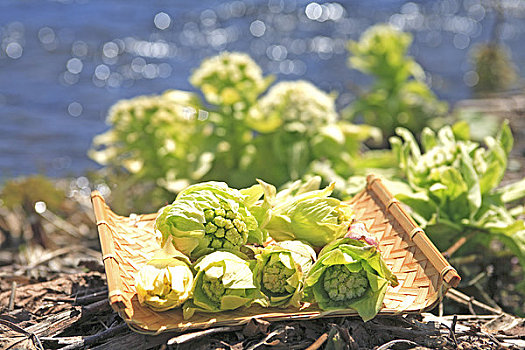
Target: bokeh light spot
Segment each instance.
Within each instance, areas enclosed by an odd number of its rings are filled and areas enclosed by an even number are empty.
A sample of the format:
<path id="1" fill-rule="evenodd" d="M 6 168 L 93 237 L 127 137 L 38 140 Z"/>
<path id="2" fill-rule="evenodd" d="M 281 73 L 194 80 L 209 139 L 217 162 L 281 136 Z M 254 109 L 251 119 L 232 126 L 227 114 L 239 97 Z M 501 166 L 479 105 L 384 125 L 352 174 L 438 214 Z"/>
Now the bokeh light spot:
<path id="1" fill-rule="evenodd" d="M 13 59 L 17 59 L 21 57 L 23 53 L 23 47 L 17 42 L 10 42 L 6 47 L 5 51 L 8 57 L 12 58 Z"/>
<path id="2" fill-rule="evenodd" d="M 44 27 L 40 29 L 38 33 L 38 37 L 41 43 L 45 45 L 50 44 L 51 44 L 55 41 L 56 37 L 54 30 L 48 27 Z"/>
<path id="3" fill-rule="evenodd" d="M 81 104 L 78 102 L 73 102 L 68 105 L 68 112 L 71 116 L 75 117 L 79 117 L 82 113 L 83 112 L 83 108 Z"/>
<path id="4" fill-rule="evenodd" d="M 100 80 L 105 80 L 109 78 L 110 74 L 110 68 L 107 66 L 103 64 L 102 65 L 98 65 L 95 69 L 95 77 Z"/>
<path id="5" fill-rule="evenodd" d="M 108 42 L 104 44 L 103 49 L 103 55 L 109 58 L 114 58 L 118 56 L 119 52 L 119 48 L 117 44 L 113 42 Z"/>
<path id="6" fill-rule="evenodd" d="M 169 15 L 164 12 L 160 12 L 155 15 L 154 20 L 154 24 L 158 29 L 163 30 L 167 29 L 169 27 L 171 23 L 171 19 Z"/>
<path id="7" fill-rule="evenodd" d="M 83 64 L 81 60 L 77 58 L 72 58 L 66 63 L 66 67 L 69 72 L 73 74 L 78 74 L 81 72 L 83 68 Z"/>
<path id="8" fill-rule="evenodd" d="M 250 25 L 250 31 L 252 35 L 256 37 L 260 37 L 264 35 L 266 31 L 266 27 L 265 23 L 260 20 L 254 20 Z"/>
<path id="9" fill-rule="evenodd" d="M 463 80 L 467 86 L 472 87 L 476 85 L 479 81 L 479 75 L 474 71 L 469 71 L 465 73 L 463 77 Z"/>
<path id="10" fill-rule="evenodd" d="M 467 48 L 470 44 L 470 39 L 467 35 L 463 34 L 456 34 L 453 39 L 453 44 L 457 49 L 461 49 L 462 50 Z"/>
<path id="11" fill-rule="evenodd" d="M 319 20 L 321 17 L 323 12 L 323 8 L 318 3 L 314 2 L 309 4 L 308 4 L 305 9 L 305 13 L 308 18 L 312 20 Z"/>
<path id="12" fill-rule="evenodd" d="M 36 213 L 40 214 L 44 213 L 47 209 L 47 206 L 45 202 L 41 201 L 37 201 L 35 204 L 34 208 Z"/>

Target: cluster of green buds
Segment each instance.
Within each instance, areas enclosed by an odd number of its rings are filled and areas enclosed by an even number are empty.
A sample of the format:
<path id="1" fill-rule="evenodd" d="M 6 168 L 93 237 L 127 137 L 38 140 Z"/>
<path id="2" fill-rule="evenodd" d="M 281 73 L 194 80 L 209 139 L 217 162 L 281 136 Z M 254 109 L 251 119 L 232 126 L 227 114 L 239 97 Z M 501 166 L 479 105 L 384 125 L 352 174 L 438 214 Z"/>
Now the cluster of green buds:
<path id="1" fill-rule="evenodd" d="M 362 270 L 356 273 L 352 273 L 345 265 L 332 265 L 325 270 L 323 286 L 330 299 L 337 302 L 350 301 L 353 299 L 361 297 L 366 291 L 369 285 L 366 273 Z"/>
<path id="2" fill-rule="evenodd" d="M 213 104 L 230 106 L 242 102 L 249 104 L 254 103 L 257 97 L 266 89 L 273 79 L 271 78 L 263 78 L 262 70 L 247 54 L 235 52 L 224 52 L 219 55 L 205 59 L 197 69 L 193 73 L 190 79 L 192 85 L 201 89 L 207 101 Z"/>
<path id="3" fill-rule="evenodd" d="M 227 249 L 234 249 L 239 246 L 246 244 L 248 235 L 247 225 L 244 223 L 240 214 L 231 209 L 219 208 L 217 209 L 206 209 L 204 212 L 204 216 L 206 221 L 205 226 L 205 232 L 206 234 L 204 238 L 208 243 L 209 248 L 218 249 L 222 248 Z"/>
<path id="4" fill-rule="evenodd" d="M 290 266 L 288 267 L 280 261 L 272 261 L 265 265 L 262 271 L 262 285 L 265 289 L 278 294 L 288 293 L 292 291 L 288 288 L 288 279 L 297 272 L 294 266 Z"/>
<path id="5" fill-rule="evenodd" d="M 271 132 L 280 128 L 287 132 L 310 133 L 314 133 L 324 126 L 332 124 L 337 121 L 337 113 L 335 103 L 335 96 L 325 93 L 309 82 L 299 81 L 280 82 L 271 87 L 267 94 L 261 98 L 257 106 L 250 111 L 250 123 L 255 130 L 262 132 Z"/>

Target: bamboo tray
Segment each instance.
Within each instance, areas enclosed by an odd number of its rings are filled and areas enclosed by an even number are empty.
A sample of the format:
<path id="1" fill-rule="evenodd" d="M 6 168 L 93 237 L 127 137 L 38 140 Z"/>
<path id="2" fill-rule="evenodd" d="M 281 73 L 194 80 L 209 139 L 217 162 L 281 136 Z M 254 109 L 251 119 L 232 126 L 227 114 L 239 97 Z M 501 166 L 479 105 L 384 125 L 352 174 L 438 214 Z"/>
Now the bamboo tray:
<path id="1" fill-rule="evenodd" d="M 153 228 L 157 214 L 131 215 L 127 217 L 120 216 L 111 211 L 98 191 L 94 191 L 91 195 L 99 233 L 109 292 L 109 301 L 112 307 L 128 324 L 131 328 L 139 332 L 153 334 L 170 330 L 179 331 L 229 325 L 238 325 L 246 323 L 252 318 L 260 318 L 270 321 L 297 319 L 310 319 L 334 316 L 349 316 L 358 315 L 354 310 L 322 311 L 312 304 L 299 309 L 262 308 L 258 306 L 216 314 L 197 313 L 189 320 L 184 320 L 180 309 L 161 312 L 156 312 L 139 304 L 134 285 L 134 273 L 148 261 L 159 247 L 158 235 Z M 357 219 L 365 224 L 371 234 L 375 235 L 379 242 L 379 248 L 386 263 L 401 283 L 396 287 L 388 288 L 380 314 L 419 313 L 430 309 L 437 305 L 448 288 L 457 286 L 460 278 L 456 271 L 445 259 L 399 203 L 384 186 L 379 178 L 372 175 L 367 177 L 367 187 L 350 201 L 355 210 Z"/>

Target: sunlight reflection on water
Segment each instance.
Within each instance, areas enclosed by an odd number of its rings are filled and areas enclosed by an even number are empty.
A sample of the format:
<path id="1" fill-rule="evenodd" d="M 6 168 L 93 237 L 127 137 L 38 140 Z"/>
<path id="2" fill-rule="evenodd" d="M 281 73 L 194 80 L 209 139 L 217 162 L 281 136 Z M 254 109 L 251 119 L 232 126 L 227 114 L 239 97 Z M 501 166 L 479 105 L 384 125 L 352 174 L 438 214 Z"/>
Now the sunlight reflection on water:
<path id="1" fill-rule="evenodd" d="M 0 67 L 3 77 L 0 81 L 0 104 L 2 121 L 0 128 L 0 178 L 42 171 L 50 175 L 78 174 L 97 165 L 85 156 L 93 136 L 108 128 L 104 122 L 107 109 L 119 99 L 160 92 L 170 88 L 193 90 L 187 79 L 203 58 L 225 50 L 237 50 L 247 52 L 260 64 L 266 74 L 275 74 L 278 80 L 309 79 L 326 91 L 335 90 L 339 95 L 339 107 L 348 104 L 353 98 L 347 83 L 366 84 L 370 80 L 346 66 L 347 55 L 346 46 L 348 39 L 357 39 L 362 31 L 375 23 L 386 22 L 415 34 L 411 52 L 428 72 L 428 82 L 441 98 L 453 101 L 470 96 L 469 88 L 478 78 L 471 66 L 467 52 L 475 43 L 487 41 L 492 29 L 494 13 L 484 0 L 447 0 L 412 2 L 397 0 L 361 2 L 325 2 L 266 0 L 218 2 L 207 0 L 196 2 L 148 1 L 72 1 L 5 0 L 0 6 Z M 524 38 L 525 1 L 502 0 L 507 16 L 500 36 L 511 49 L 515 62 L 522 65 L 525 60 L 525 49 L 519 44 Z"/>

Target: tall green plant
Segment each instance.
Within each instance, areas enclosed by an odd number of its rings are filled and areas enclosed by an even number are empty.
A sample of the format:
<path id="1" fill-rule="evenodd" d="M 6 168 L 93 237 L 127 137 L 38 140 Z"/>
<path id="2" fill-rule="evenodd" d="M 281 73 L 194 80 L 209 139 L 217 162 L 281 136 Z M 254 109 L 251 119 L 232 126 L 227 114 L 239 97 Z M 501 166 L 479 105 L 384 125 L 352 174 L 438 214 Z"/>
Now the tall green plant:
<path id="1" fill-rule="evenodd" d="M 525 267 L 525 222 L 515 217 L 524 211 L 519 207 L 515 209 L 507 209 L 505 205 L 525 196 L 525 179 L 502 187 L 500 184 L 505 172 L 509 153 L 513 145 L 513 137 L 507 122 L 503 123 L 496 137 L 485 137 L 485 147 L 475 142 L 470 141 L 468 124 L 461 122 L 452 127 L 447 126 L 442 128 L 436 133 L 427 128 L 423 130 L 421 137 L 422 151 L 411 132 L 402 128 L 396 129 L 398 136 L 390 138 L 390 142 L 408 182 L 410 189 L 397 194 L 396 197 L 413 208 L 413 215 L 438 247 L 443 250 L 448 248 L 462 237 L 467 239 L 462 249 L 468 250 L 481 245 L 488 249 L 492 240 L 497 239 L 504 243 L 520 260 Z"/>
<path id="2" fill-rule="evenodd" d="M 444 116 L 447 111 L 447 104 L 439 101 L 425 82 L 425 74 L 421 67 L 407 52 L 412 41 L 412 35 L 402 32 L 388 25 L 381 24 L 372 27 L 363 33 L 359 41 L 349 41 L 348 49 L 352 55 L 349 59 L 349 65 L 355 69 L 374 78 L 374 82 L 369 90 L 359 95 L 349 109 L 350 119 L 361 115 L 366 123 L 380 128 L 386 137 L 393 136 L 396 127 L 405 127 L 417 133 L 427 126 L 432 118 Z"/>

